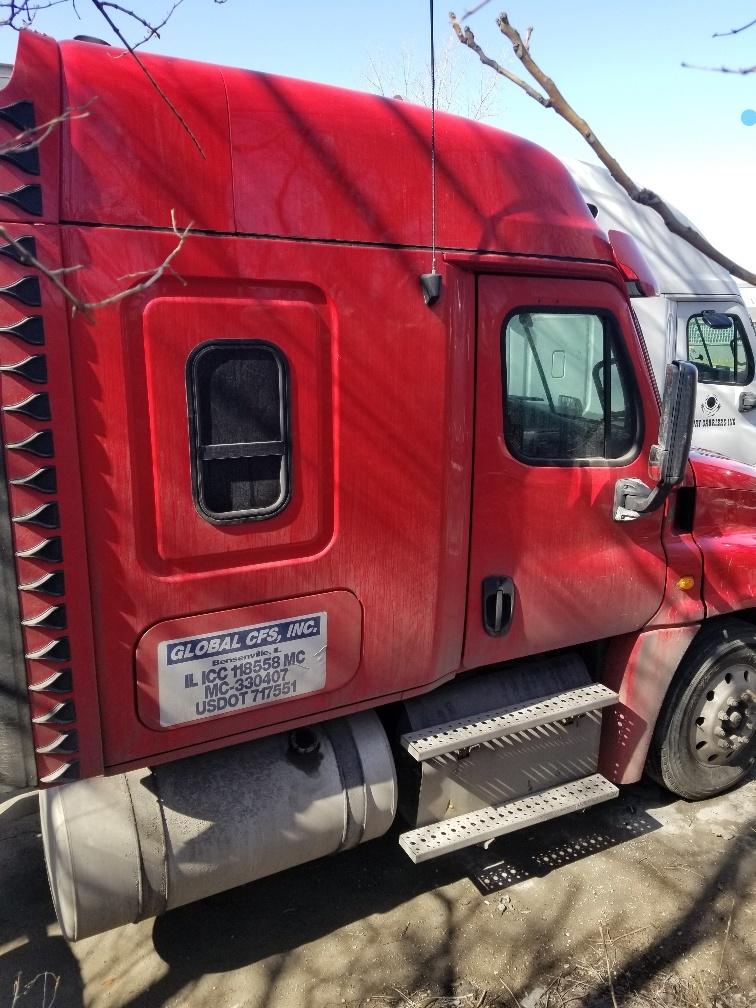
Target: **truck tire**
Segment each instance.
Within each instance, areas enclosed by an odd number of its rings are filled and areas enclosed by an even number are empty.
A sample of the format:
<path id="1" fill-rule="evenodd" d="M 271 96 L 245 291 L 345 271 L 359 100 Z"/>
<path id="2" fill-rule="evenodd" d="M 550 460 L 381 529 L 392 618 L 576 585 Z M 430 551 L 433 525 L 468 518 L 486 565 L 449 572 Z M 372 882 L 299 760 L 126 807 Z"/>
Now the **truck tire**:
<path id="1" fill-rule="evenodd" d="M 676 673 L 661 709 L 652 740 L 646 770 L 658 783 L 685 799 L 694 800 L 715 796 L 733 787 L 746 777 L 756 760 L 756 627 L 742 620 L 726 619 L 705 628 L 698 634 Z"/>

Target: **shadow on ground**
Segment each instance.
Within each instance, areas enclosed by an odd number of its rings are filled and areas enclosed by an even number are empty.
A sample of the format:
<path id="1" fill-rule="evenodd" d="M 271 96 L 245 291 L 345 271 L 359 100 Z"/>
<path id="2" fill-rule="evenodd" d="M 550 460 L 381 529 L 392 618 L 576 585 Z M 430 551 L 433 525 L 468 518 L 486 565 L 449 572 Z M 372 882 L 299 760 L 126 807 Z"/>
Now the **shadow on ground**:
<path id="1" fill-rule="evenodd" d="M 46 971 L 55 976 L 64 978 L 68 1005 L 81 1005 L 83 988 L 77 960 L 70 946 L 59 934 L 47 882 L 37 817 L 33 815 L 16 821 L 7 829 L 0 829 L 0 949 L 8 949 L 0 958 L 0 1008 L 11 1006 L 14 979 L 20 975 L 23 984 L 32 981 L 37 975 Z M 49 1008 L 51 996 L 41 981 L 19 999 L 17 1008 Z"/>
<path id="2" fill-rule="evenodd" d="M 0 947 L 10 948 L 0 959 L 0 1007 L 14 975 L 21 971 L 27 979 L 46 968 L 64 979 L 55 1008 L 67 1008 L 86 1004 L 138 1008 L 206 1003 L 214 1008 L 359 1004 L 368 996 L 395 985 L 451 994 L 481 948 L 501 957 L 520 997 L 561 968 L 564 951 L 554 939 L 555 929 L 573 925 L 578 907 L 586 905 L 602 853 L 649 836 L 667 856 L 666 838 L 655 813 L 663 818 L 673 804 L 670 795 L 647 783 L 625 789 L 616 801 L 496 841 L 487 849 L 473 848 L 413 867 L 397 844 L 398 826 L 384 838 L 336 858 L 325 859 L 170 912 L 155 921 L 121 929 L 69 948 L 62 938 L 47 936 L 53 920 L 37 836 L 30 832 L 15 840 L 14 865 L 2 858 L 3 895 L 0 910 Z M 641 878 L 662 905 L 680 908 L 651 943 L 623 958 L 617 982 L 651 978 L 670 968 L 716 927 L 725 928 L 726 909 L 745 888 L 743 850 L 753 842 L 756 819 L 741 823 L 716 853 L 714 869 L 699 882 L 633 861 L 633 885 Z M 493 911 L 507 889 L 516 885 L 515 908 L 529 879 L 528 895 L 539 907 L 512 925 Z M 610 994 L 597 983 L 598 1003 Z M 683 858 L 677 834 L 677 846 L 668 857 Z M 621 893 L 632 911 L 633 892 Z M 677 803 L 694 816 L 698 807 Z M 29 997 L 28 1008 L 41 1006 Z"/>
<path id="3" fill-rule="evenodd" d="M 171 911 L 155 921 L 153 935 L 156 951 L 167 964 L 191 973 L 232 969 L 290 951 L 364 918 L 383 913 L 418 896 L 468 877 L 482 893 L 494 892 L 529 878 L 547 876 L 551 871 L 659 828 L 658 822 L 626 794 L 611 805 L 568 816 L 494 842 L 488 849 L 471 848 L 414 866 L 396 843 L 403 826 L 396 824 L 384 838 L 335 858 L 328 858 L 205 900 L 201 905 L 202 929 L 194 927 L 199 908 L 191 906 Z M 208 949 L 207 932 L 217 935 L 247 936 L 255 941 L 213 942 Z M 502 848 L 507 850 L 507 860 L 499 860 Z"/>

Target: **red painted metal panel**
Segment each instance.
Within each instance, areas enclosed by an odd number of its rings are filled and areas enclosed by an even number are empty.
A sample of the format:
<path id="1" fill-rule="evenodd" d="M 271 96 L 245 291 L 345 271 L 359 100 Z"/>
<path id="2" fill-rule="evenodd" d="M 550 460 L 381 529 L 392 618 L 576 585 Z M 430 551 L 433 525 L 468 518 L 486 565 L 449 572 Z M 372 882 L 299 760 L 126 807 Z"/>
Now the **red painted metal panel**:
<path id="1" fill-rule="evenodd" d="M 657 513 L 627 524 L 612 521 L 614 485 L 620 478 L 648 478 L 648 452 L 658 432 L 658 410 L 624 296 L 613 285 L 583 280 L 484 276 L 479 279 L 475 457 L 474 462 L 473 524 L 464 665 L 471 667 L 626 633 L 639 628 L 658 610 L 664 591 L 666 567 L 661 540 L 661 516 Z M 533 309 L 540 305 L 609 311 L 617 319 L 639 386 L 640 402 L 645 421 L 644 440 L 636 459 L 628 465 L 599 467 L 529 465 L 511 456 L 504 437 L 501 355 L 501 328 L 508 314 L 520 305 Z M 482 581 L 493 574 L 512 577 L 517 595 L 512 626 L 504 638 L 487 635 L 482 621 Z"/>
<path id="2" fill-rule="evenodd" d="M 664 542 L 665 555 L 668 563 L 664 597 L 659 609 L 648 622 L 647 626 L 663 626 L 699 622 L 706 616 L 703 598 L 704 583 L 702 553 L 691 534 L 678 534 L 665 526 Z M 681 588 L 678 582 L 683 578 L 694 578 L 691 588 Z M 666 520 L 665 525 L 670 523 Z"/>
<path id="3" fill-rule="evenodd" d="M 430 112 L 413 104 L 301 81 L 239 70 L 223 71 L 227 82 L 238 232 L 428 246 L 431 240 L 430 159 Z M 551 154 L 525 140 L 456 116 L 437 114 L 437 244 L 447 247 L 613 260 L 611 249 L 565 169 Z"/>
<path id="4" fill-rule="evenodd" d="M 703 555 L 689 528 L 689 519 L 684 510 L 685 503 L 684 496 L 696 486 L 692 466 L 688 464 L 682 484 L 670 494 L 664 508 L 663 535 L 663 546 L 667 562 L 666 581 L 664 597 L 658 610 L 647 623 L 647 627 L 658 627 L 689 623 L 700 623 L 706 616 L 703 598 L 704 585 L 703 566 Z M 690 577 L 694 580 L 691 586 L 687 587 Z M 681 588 L 680 579 L 686 579 Z"/>
<path id="5" fill-rule="evenodd" d="M 146 293 L 96 313 L 93 326 L 80 316 L 73 320 L 72 337 L 88 548 L 95 606 L 93 615 L 107 766 L 128 765 L 228 743 L 429 686 L 459 668 L 464 614 L 470 488 L 473 294 L 467 274 L 458 287 L 447 274 L 444 299 L 431 311 L 424 305 L 417 277 L 427 266 L 426 254 L 301 243 L 193 236 L 173 263 L 182 280 L 166 277 Z M 333 590 L 351 591 L 364 610 L 362 658 L 355 675 L 336 688 L 287 703 L 160 731 L 146 727 L 137 716 L 134 653 L 139 639 L 154 623 Z M 273 520 L 218 527 L 198 517 L 189 478 L 185 367 L 190 349 L 208 339 L 252 336 L 283 343 L 291 369 L 294 435 L 294 495 L 288 508 Z M 66 260 L 94 264 L 71 277 L 81 294 L 98 299 L 119 286 L 118 278 L 159 262 L 175 243 L 171 234 L 65 228 Z"/>
<path id="6" fill-rule="evenodd" d="M 615 783 L 633 783 L 641 778 L 658 714 L 670 683 L 684 655 L 700 628 L 697 623 L 689 626 L 660 628 L 618 637 L 611 642 L 605 660 L 602 681 L 619 694 L 619 703 L 603 712 L 599 771 Z"/>
<path id="7" fill-rule="evenodd" d="M 752 466 L 700 448 L 692 448 L 690 460 L 695 476 L 695 485 L 700 489 L 729 490 L 751 491 L 755 489 L 756 469 Z"/>
<path id="8" fill-rule="evenodd" d="M 0 143 L 4 146 L 18 136 L 38 141 L 38 173 L 31 172 L 0 158 L 0 193 L 10 193 L 31 187 L 26 196 L 41 202 L 41 213 L 30 213 L 6 199 L 0 199 L 0 220 L 29 223 L 56 222 L 59 217 L 59 169 L 61 125 L 52 125 L 61 113 L 60 57 L 57 42 L 34 32 L 22 31 L 19 35 L 16 59 L 10 79 L 0 94 Z M 37 129 L 24 135 L 22 123 L 35 123 Z"/>
<path id="9" fill-rule="evenodd" d="M 191 283 L 184 296 L 157 298 L 147 304 L 141 336 L 130 341 L 134 347 L 126 362 L 128 388 L 134 401 L 143 405 L 143 410 L 135 411 L 134 423 L 148 423 L 151 452 L 135 460 L 139 484 L 149 487 L 155 513 L 144 530 L 143 555 L 145 563 L 160 573 L 211 570 L 245 559 L 255 564 L 287 561 L 322 552 L 333 535 L 335 489 L 333 459 L 332 349 L 323 293 L 313 288 L 297 291 L 300 301 L 251 296 L 201 297 L 202 287 Z M 265 340 L 282 350 L 292 378 L 291 438 L 297 448 L 292 459 L 292 500 L 280 515 L 255 524 L 253 537 L 248 523 L 212 526 L 194 507 L 187 507 L 187 491 L 191 486 L 189 433 L 181 394 L 185 386 L 188 355 L 199 345 L 216 339 Z M 140 317 L 135 313 L 128 317 L 135 336 L 140 333 Z"/>
<path id="10" fill-rule="evenodd" d="M 4 372 L 0 381 L 2 408 L 2 438 L 5 449 L 18 584 L 32 586 L 19 592 L 21 619 L 29 622 L 23 633 L 29 685 L 29 698 L 39 779 L 63 770 L 68 777 L 94 775 L 103 770 L 99 710 L 92 645 L 91 608 L 84 529 L 77 437 L 77 421 L 71 371 L 66 310 L 62 296 L 50 282 L 41 280 L 41 307 L 29 309 L 8 297 L 0 297 L 0 327 L 13 326 L 26 318 L 34 319 L 35 333 L 45 340 L 42 345 L 31 345 L 20 337 L 5 332 L 0 339 L 0 362 L 5 368 L 32 357 L 38 359 L 37 381 Z M 60 266 L 59 228 L 39 224 L 32 229 L 39 259 L 53 268 Z M 27 449 L 11 447 L 49 430 L 50 443 L 42 457 Z M 34 395 L 46 396 L 41 420 L 13 410 Z M 34 273 L 3 258 L 0 263 L 3 284 Z M 40 488 L 12 482 L 26 479 L 41 471 L 46 477 Z M 47 628 L 34 623 L 52 609 L 56 626 Z M 41 752 L 65 734 L 70 735 L 63 749 Z M 8 226 L 14 237 L 29 233 L 21 224 Z M 36 514 L 44 507 L 57 511 L 54 519 Z M 51 552 L 38 556 L 33 552 L 47 544 Z M 44 650 L 58 641 L 57 649 L 48 657 Z M 44 721 L 63 704 L 61 716 Z M 57 580 L 51 585 L 42 580 L 50 576 Z"/>
<path id="11" fill-rule="evenodd" d="M 38 103 L 38 123 L 68 107 L 75 115 L 42 146 L 43 167 L 56 165 L 61 134 L 61 215 L 56 191 L 45 195 L 44 219 L 154 227 L 167 227 L 173 209 L 180 224 L 211 231 L 426 246 L 430 245 L 430 111 L 408 103 L 298 80 L 141 53 L 140 59 L 158 86 L 159 92 L 142 68 L 121 49 L 73 40 L 59 44 L 27 31 L 21 35 L 17 65 L 6 94 L 10 100 L 22 92 Z M 437 115 L 437 240 L 442 247 L 614 261 L 608 240 L 594 222 L 574 182 L 556 157 L 525 140 L 465 119 L 441 113 Z"/>
<path id="12" fill-rule="evenodd" d="M 623 275 L 627 281 L 636 282 L 645 297 L 654 297 L 659 294 L 655 277 L 644 257 L 641 248 L 632 236 L 623 231 L 609 230 L 608 236 L 615 254 L 616 261 Z"/>
<path id="13" fill-rule="evenodd" d="M 119 49 L 77 41 L 58 43 L 22 32 L 17 70 L 6 94 L 31 90 L 39 106 L 38 120 L 56 115 L 61 107 L 86 112 L 52 133 L 42 148 L 43 164 L 57 164 L 59 136 L 63 136 L 60 216 L 67 221 L 166 227 L 173 209 L 180 224 L 213 231 L 427 246 L 430 242 L 430 120 L 427 108 L 312 83 L 141 53 L 140 58 L 185 122 L 188 130 L 156 90 L 141 68 Z M 440 246 L 613 261 L 610 245 L 593 221 L 576 186 L 556 159 L 530 142 L 460 118 L 442 114 L 437 116 L 437 236 Z M 45 196 L 44 219 L 58 220 L 57 191 Z"/>
<path id="14" fill-rule="evenodd" d="M 482 254 L 475 252 L 444 252 L 443 257 L 444 261 L 459 268 L 480 275 L 490 274 L 532 276 L 536 269 L 539 277 L 545 278 L 574 280 L 578 279 L 602 281 L 614 285 L 624 296 L 625 286 L 616 265 L 602 262 L 566 260 L 547 257 L 539 257 L 536 263 L 530 257 L 516 257 L 491 253 Z"/>
<path id="15" fill-rule="evenodd" d="M 708 616 L 722 615 L 753 607 L 756 603 L 756 584 L 754 558 L 756 551 L 756 483 L 753 467 L 698 450 L 692 456 L 696 485 L 694 537 L 704 556 L 704 600 Z"/>
<path id="16" fill-rule="evenodd" d="M 190 134 L 135 61 L 119 49 L 88 43 L 71 41 L 62 43 L 63 104 L 73 108 L 86 108 L 87 118 L 73 118 L 66 127 L 62 166 L 62 220 L 169 227 L 173 209 L 179 226 L 221 231 L 233 231 L 233 204 L 226 96 L 222 73 L 218 67 L 144 54 L 139 56 L 187 125 Z"/>

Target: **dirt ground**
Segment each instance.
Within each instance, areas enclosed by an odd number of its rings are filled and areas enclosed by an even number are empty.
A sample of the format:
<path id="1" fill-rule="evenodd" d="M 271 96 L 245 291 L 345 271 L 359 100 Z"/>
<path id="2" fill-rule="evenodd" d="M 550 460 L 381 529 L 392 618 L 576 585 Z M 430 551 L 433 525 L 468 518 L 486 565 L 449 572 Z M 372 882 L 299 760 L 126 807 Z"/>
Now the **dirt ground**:
<path id="1" fill-rule="evenodd" d="M 51 1008 L 53 996 L 56 1008 L 156 1008 L 163 1005 L 199 1008 L 324 1008 L 328 1006 L 474 1008 L 491 1005 L 530 1008 L 641 1006 L 751 1008 L 756 1002 L 756 779 L 732 793 L 697 805 L 675 800 L 649 783 L 627 788 L 612 802 L 494 842 L 487 850 L 477 847 L 414 867 L 396 844 L 397 829 L 355 851 L 318 862 L 72 946 L 61 938 L 47 889 L 36 815 L 0 825 L 0 1008 Z M 20 974 L 21 983 L 14 1003 L 14 981 Z"/>

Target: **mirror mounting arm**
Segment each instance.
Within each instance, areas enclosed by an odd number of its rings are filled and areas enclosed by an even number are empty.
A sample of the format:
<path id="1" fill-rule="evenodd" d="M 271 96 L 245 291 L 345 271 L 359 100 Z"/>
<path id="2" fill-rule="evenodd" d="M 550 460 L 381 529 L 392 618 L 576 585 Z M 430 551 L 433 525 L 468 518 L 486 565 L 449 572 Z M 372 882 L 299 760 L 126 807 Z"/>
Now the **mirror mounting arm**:
<path id="1" fill-rule="evenodd" d="M 626 521 L 633 520 L 657 510 L 663 505 L 672 487 L 658 485 L 650 489 L 641 479 L 633 479 L 618 480 L 615 486 L 613 517 L 615 521 Z"/>

